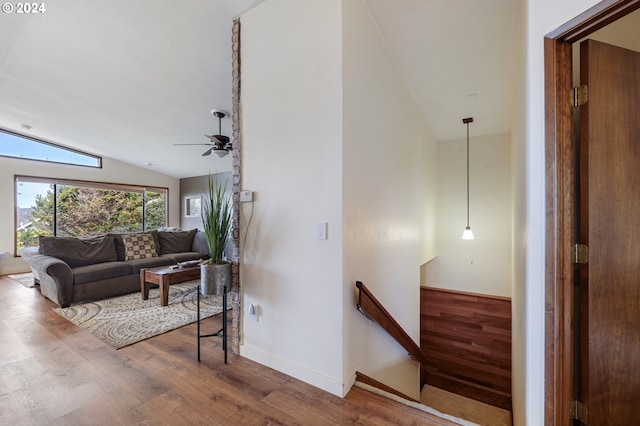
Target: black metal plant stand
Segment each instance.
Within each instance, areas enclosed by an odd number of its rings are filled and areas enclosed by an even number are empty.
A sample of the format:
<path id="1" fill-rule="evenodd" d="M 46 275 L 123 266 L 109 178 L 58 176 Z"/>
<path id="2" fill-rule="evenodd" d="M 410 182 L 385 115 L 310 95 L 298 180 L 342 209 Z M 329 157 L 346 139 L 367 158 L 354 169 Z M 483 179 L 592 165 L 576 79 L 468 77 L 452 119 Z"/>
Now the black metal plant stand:
<path id="1" fill-rule="evenodd" d="M 208 337 L 220 337 L 222 340 L 223 349 L 224 353 L 224 363 L 227 364 L 227 288 L 228 287 L 224 286 L 223 291 L 223 307 L 222 328 L 214 333 L 201 335 L 200 330 L 200 286 L 198 286 L 197 297 L 197 330 L 198 338 L 197 353 L 197 357 L 198 363 L 200 360 L 200 339 Z"/>

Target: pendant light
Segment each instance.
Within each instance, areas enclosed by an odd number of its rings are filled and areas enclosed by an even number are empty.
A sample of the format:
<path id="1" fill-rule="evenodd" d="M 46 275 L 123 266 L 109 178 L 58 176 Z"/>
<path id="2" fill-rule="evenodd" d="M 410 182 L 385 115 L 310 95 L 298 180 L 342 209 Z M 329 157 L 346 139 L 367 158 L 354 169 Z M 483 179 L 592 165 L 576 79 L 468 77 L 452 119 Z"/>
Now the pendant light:
<path id="1" fill-rule="evenodd" d="M 469 124 L 473 122 L 473 117 L 463 118 L 462 121 L 467 127 L 467 143 L 466 147 L 467 161 L 466 169 L 467 185 L 467 225 L 462 234 L 462 239 L 467 240 L 474 240 L 474 235 L 471 229 L 469 221 Z"/>

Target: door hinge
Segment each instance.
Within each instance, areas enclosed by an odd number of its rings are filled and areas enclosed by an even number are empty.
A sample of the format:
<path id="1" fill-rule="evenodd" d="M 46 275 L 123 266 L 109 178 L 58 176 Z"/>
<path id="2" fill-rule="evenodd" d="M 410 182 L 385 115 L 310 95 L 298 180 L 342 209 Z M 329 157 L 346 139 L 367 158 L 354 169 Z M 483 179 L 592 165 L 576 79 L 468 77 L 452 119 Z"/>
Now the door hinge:
<path id="1" fill-rule="evenodd" d="M 588 263 L 588 247 L 586 244 L 582 244 L 576 243 L 578 244 L 574 244 L 572 252 L 572 262 L 578 264 L 584 264 Z"/>
<path id="2" fill-rule="evenodd" d="M 586 85 L 583 85 L 578 87 L 574 87 L 571 91 L 571 104 L 575 107 L 583 105 L 588 101 L 588 89 Z"/>
<path id="3" fill-rule="evenodd" d="M 588 422 L 588 410 L 586 406 L 581 402 L 574 399 L 571 404 L 571 419 L 580 421 L 585 424 L 589 423 Z"/>

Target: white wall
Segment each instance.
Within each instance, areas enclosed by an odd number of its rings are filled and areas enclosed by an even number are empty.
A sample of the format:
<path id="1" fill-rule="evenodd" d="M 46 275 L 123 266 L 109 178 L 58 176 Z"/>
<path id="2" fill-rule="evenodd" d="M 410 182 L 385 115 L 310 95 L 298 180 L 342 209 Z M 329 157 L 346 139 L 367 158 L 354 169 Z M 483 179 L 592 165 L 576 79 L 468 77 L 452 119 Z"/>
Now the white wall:
<path id="1" fill-rule="evenodd" d="M 417 364 L 376 325 L 363 318 L 355 308 L 354 281 L 363 280 L 412 336 L 419 343 L 419 266 L 435 253 L 435 237 L 424 235 L 435 227 L 435 146 L 414 103 L 395 68 L 362 0 L 305 1 L 269 0 L 242 16 L 242 187 L 255 191 L 254 209 L 242 260 L 243 310 L 252 303 L 258 306 L 258 322 L 243 316 L 241 354 L 341 396 L 347 392 L 353 381 L 356 369 L 415 397 L 419 397 Z M 317 222 L 329 222 L 329 240 L 314 240 L 314 227 Z M 246 227 L 251 213 L 251 205 L 243 204 L 242 219 Z"/>
<path id="2" fill-rule="evenodd" d="M 344 311 L 345 381 L 355 369 L 419 400 L 419 383 L 418 364 L 410 359 L 405 351 L 376 324 L 370 322 L 355 310 L 354 285 L 358 279 L 367 286 L 419 345 L 419 307 L 420 265 L 434 255 L 436 156 L 435 143 L 425 127 L 423 119 L 392 61 L 362 1 L 358 0 L 344 0 L 343 5 L 343 34 L 344 112 L 343 151 Z"/>
<path id="3" fill-rule="evenodd" d="M 73 179 L 100 182 L 105 182 L 163 187 L 169 188 L 169 226 L 180 226 L 179 185 L 178 179 L 143 168 L 133 166 L 107 158 L 103 158 L 103 167 L 99 169 L 9 158 L 0 157 L 0 199 L 2 203 L 0 207 L 0 251 L 9 253 L 4 259 L 0 259 L 0 275 L 29 271 L 28 265 L 19 257 L 14 258 L 15 218 L 14 176 L 19 175 L 67 179 Z"/>
<path id="4" fill-rule="evenodd" d="M 341 211 L 342 189 L 342 93 L 340 0 L 268 0 L 241 17 L 242 99 L 242 188 L 255 191 L 252 223 L 246 228 L 251 206 L 243 203 L 242 219 L 247 236 L 241 263 L 242 305 L 245 311 L 251 302 L 258 306 L 258 322 L 243 315 L 241 350 L 242 355 L 338 395 L 343 395 L 342 298 L 342 220 Z M 320 241 L 315 238 L 315 223 L 328 223 L 328 240 Z"/>
<path id="5" fill-rule="evenodd" d="M 544 61 L 543 42 L 544 36 L 597 3 L 593 0 L 570 0 L 562 2 L 551 0 L 526 0 L 524 15 L 524 78 L 521 82 L 519 101 L 515 108 L 514 123 L 514 169 L 527 171 L 523 176 L 516 172 L 514 193 L 527 194 L 518 198 L 514 210 L 514 256 L 515 274 L 513 295 L 514 335 L 512 357 L 514 361 L 513 376 L 514 426 L 544 424 L 544 289 L 545 279 L 544 245 L 545 220 L 544 85 Z"/>
<path id="6" fill-rule="evenodd" d="M 438 143 L 437 240 L 437 257 L 427 264 L 426 275 L 426 286 L 507 297 L 511 297 L 512 265 L 511 251 L 512 237 L 511 219 L 512 215 L 510 138 L 508 134 L 479 137 L 473 137 L 473 123 L 470 127 L 470 224 L 476 240 L 462 240 L 461 236 L 466 224 L 466 138 Z M 466 128 L 460 121 L 460 133 L 466 135 Z"/>

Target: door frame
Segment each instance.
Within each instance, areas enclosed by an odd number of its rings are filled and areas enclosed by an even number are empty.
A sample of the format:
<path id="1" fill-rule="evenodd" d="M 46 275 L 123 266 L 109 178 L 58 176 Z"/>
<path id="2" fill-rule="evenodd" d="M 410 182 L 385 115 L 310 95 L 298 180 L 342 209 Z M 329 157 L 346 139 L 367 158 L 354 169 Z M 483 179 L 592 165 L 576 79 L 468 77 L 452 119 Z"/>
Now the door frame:
<path id="1" fill-rule="evenodd" d="M 546 218 L 545 249 L 545 425 L 570 425 L 570 406 L 573 396 L 573 269 L 571 250 L 574 242 L 574 172 L 573 109 L 569 102 L 572 85 L 572 44 L 640 7 L 640 0 L 604 0 L 545 36 L 544 41 L 545 117 Z"/>

